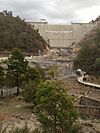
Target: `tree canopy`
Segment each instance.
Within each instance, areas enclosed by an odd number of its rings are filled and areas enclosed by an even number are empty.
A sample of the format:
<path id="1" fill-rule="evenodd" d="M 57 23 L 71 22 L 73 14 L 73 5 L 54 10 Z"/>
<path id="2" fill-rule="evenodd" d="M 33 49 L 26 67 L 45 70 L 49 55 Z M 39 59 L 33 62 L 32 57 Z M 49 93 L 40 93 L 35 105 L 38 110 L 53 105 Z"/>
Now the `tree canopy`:
<path id="1" fill-rule="evenodd" d="M 45 76 L 42 69 L 38 68 L 39 67 L 31 68 L 29 67 L 26 72 L 25 77 L 23 88 L 23 93 L 24 101 L 26 102 L 30 102 L 34 104 L 35 106 L 36 102 L 36 98 L 37 86 L 42 82 L 45 80 Z"/>

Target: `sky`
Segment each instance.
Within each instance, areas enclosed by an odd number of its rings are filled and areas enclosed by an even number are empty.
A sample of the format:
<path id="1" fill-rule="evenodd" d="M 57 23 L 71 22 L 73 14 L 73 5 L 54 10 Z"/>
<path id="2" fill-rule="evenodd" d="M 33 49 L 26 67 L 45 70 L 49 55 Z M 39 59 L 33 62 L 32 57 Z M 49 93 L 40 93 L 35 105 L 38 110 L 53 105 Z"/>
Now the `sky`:
<path id="1" fill-rule="evenodd" d="M 0 0 L 0 11 L 6 10 L 11 11 L 12 11 L 15 16 L 18 15 L 23 19 L 24 19 L 27 21 L 41 21 L 41 19 L 46 19 L 47 22 L 53 24 L 60 24 L 64 23 L 64 24 L 72 22 L 82 22 L 82 23 L 86 22 L 90 22 L 91 20 L 95 20 L 100 14 L 100 0 Z"/>

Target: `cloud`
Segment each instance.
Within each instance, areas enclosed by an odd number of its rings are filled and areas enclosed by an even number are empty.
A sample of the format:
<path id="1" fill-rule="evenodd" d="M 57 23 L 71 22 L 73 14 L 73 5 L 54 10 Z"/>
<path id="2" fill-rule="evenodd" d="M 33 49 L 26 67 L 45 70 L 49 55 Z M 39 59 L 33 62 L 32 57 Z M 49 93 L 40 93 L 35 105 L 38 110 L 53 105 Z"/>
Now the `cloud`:
<path id="1" fill-rule="evenodd" d="M 80 21 L 87 22 L 93 20 L 95 20 L 97 17 L 98 16 L 100 15 L 100 6 L 93 6 L 82 10 L 78 10 L 77 13 L 80 19 Z"/>
<path id="2" fill-rule="evenodd" d="M 15 15 L 17 14 L 23 18 L 24 20 L 24 18 L 29 21 L 38 21 L 42 18 L 48 19 L 46 20 L 50 22 L 48 23 L 67 23 L 72 21 L 75 22 L 82 22 L 89 21 L 91 17 L 92 20 L 92 16 L 96 18 L 99 14 L 100 10 L 97 10 L 100 4 L 100 0 L 0 0 L 0 11 L 5 10 L 5 9 L 13 11 L 13 12 Z M 87 12 L 89 9 L 89 13 Z M 96 8 L 93 8 L 94 7 Z"/>

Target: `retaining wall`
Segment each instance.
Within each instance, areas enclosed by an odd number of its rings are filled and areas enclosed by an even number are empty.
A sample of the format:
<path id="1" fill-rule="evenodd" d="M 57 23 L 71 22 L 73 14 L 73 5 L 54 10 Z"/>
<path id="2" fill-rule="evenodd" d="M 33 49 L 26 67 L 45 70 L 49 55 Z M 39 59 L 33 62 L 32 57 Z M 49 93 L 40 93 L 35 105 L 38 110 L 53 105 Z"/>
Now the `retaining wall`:
<path id="1" fill-rule="evenodd" d="M 83 96 L 81 97 L 80 98 L 79 105 L 77 105 L 75 106 L 82 116 L 94 117 L 99 118 L 100 118 L 100 101 L 90 98 Z"/>
<path id="2" fill-rule="evenodd" d="M 78 105 L 75 106 L 75 107 L 79 112 L 81 116 L 94 117 L 98 118 L 99 120 L 100 116 L 100 107 L 92 106 Z"/>

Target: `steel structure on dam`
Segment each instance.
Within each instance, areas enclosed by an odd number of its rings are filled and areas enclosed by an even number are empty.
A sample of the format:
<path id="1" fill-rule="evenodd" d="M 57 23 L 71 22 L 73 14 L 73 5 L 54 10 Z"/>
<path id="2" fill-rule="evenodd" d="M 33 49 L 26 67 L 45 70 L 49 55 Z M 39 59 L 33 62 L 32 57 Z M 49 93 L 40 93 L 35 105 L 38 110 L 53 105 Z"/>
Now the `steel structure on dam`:
<path id="1" fill-rule="evenodd" d="M 40 34 L 50 46 L 52 48 L 69 48 L 73 46 L 74 45 L 88 33 L 96 24 L 94 23 L 72 23 L 68 25 L 49 24 L 46 22 L 27 22 L 32 25 L 34 29 L 38 31 Z"/>

